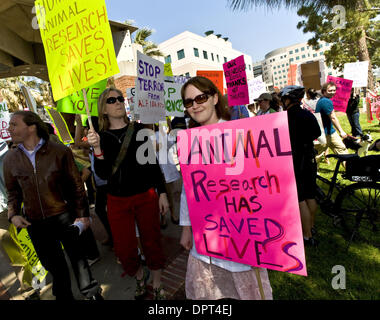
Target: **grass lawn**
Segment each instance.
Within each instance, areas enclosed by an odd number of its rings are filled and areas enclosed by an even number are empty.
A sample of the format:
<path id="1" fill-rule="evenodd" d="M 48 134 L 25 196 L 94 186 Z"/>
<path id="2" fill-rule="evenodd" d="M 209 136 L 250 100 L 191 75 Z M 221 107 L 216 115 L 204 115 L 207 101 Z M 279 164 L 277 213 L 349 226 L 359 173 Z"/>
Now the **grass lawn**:
<path id="1" fill-rule="evenodd" d="M 370 239 L 377 239 L 372 241 L 354 241 L 347 250 L 347 241 L 341 228 L 334 226 L 330 217 L 318 210 L 316 217 L 316 226 L 318 233 L 316 237 L 319 241 L 319 245 L 315 248 L 306 247 L 306 260 L 308 276 L 306 277 L 276 271 L 268 270 L 273 292 L 273 298 L 277 300 L 308 300 L 312 299 L 333 300 L 353 299 L 358 300 L 375 300 L 380 299 L 380 248 L 374 244 L 380 244 L 378 231 L 376 237 L 371 233 Z M 361 114 L 360 121 L 363 132 L 370 132 L 374 140 L 380 139 L 380 128 L 378 119 L 368 123 L 365 114 Z M 332 280 L 338 273 L 332 273 L 333 266 L 344 266 L 346 275 L 345 289 L 333 289 Z M 319 169 L 320 176 L 331 177 L 336 163 L 335 159 L 330 159 L 330 164 L 322 163 Z M 351 128 L 345 114 L 338 113 L 339 120 L 345 132 L 351 133 Z M 349 180 L 342 181 L 343 184 L 352 184 Z M 374 151 L 368 154 L 376 154 Z"/>

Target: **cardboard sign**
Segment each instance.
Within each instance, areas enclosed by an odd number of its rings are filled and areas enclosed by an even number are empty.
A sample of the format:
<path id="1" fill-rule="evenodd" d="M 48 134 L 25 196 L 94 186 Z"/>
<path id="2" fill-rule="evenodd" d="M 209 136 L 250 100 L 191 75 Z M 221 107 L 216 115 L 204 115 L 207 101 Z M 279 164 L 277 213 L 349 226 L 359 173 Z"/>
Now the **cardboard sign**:
<path id="1" fill-rule="evenodd" d="M 224 79 L 223 78 L 223 71 L 217 71 L 213 70 L 209 71 L 203 70 L 198 70 L 196 73 L 197 76 L 202 76 L 212 81 L 218 89 L 223 96 L 223 94 L 224 90 L 222 89 L 224 88 L 223 83 Z"/>
<path id="2" fill-rule="evenodd" d="M 73 93 L 120 72 L 117 63 L 106 7 L 105 0 L 78 0 L 55 1 L 36 0 L 35 5 L 42 40 L 44 47 L 49 76 L 54 98 L 57 101 Z"/>
<path id="3" fill-rule="evenodd" d="M 82 114 L 87 115 L 86 110 L 85 103 L 82 91 L 77 91 L 69 96 L 59 100 L 57 103 L 57 111 L 62 112 L 76 114 Z M 107 79 L 104 79 L 87 88 L 86 89 L 86 93 L 89 109 L 91 116 L 98 116 L 98 99 L 101 94 L 106 88 L 107 83 Z"/>
<path id="4" fill-rule="evenodd" d="M 334 82 L 336 85 L 336 93 L 332 99 L 334 110 L 342 112 L 346 112 L 347 105 L 350 98 L 352 86 L 353 81 L 351 80 L 335 77 L 329 75 L 327 78 L 326 82 Z"/>
<path id="5" fill-rule="evenodd" d="M 268 115 L 237 120 L 180 131 L 178 137 L 179 160 L 181 168 L 195 243 L 198 253 L 213 257 L 265 268 L 302 275 L 307 275 L 304 252 L 302 231 L 289 135 L 287 113 L 281 112 Z"/>
<path id="6" fill-rule="evenodd" d="M 183 103 L 181 95 L 181 90 L 182 86 L 181 84 L 165 82 L 165 98 L 166 116 L 180 117 L 184 117 L 184 110 Z"/>
<path id="7" fill-rule="evenodd" d="M 166 112 L 164 96 L 164 64 L 161 62 L 145 55 L 138 51 L 137 54 L 137 67 L 136 90 L 136 100 L 135 109 L 139 115 L 142 123 L 147 124 L 153 124 L 165 119 Z"/>
<path id="8" fill-rule="evenodd" d="M 10 115 L 7 104 L 5 100 L 4 99 L 1 103 L 0 101 L 0 140 L 6 141 L 10 141 L 11 139 L 10 134 L 8 130 L 10 118 Z"/>
<path id="9" fill-rule="evenodd" d="M 262 80 L 262 77 L 257 77 L 248 81 L 249 95 L 249 102 L 250 104 L 254 103 L 254 99 L 258 98 L 260 95 L 261 94 L 266 92 L 266 88 L 265 84 Z"/>
<path id="10" fill-rule="evenodd" d="M 242 55 L 234 59 L 223 64 L 224 73 L 225 75 L 227 88 L 228 98 L 228 105 L 231 107 L 237 105 L 242 105 L 249 104 L 249 97 L 247 79 L 245 68 L 244 56 Z"/>
<path id="11" fill-rule="evenodd" d="M 60 140 L 65 144 L 70 144 L 74 142 L 66 123 L 64 119 L 60 113 L 54 108 L 53 107 L 45 106 L 45 109 L 52 121 L 56 130 L 56 132 Z"/>
<path id="12" fill-rule="evenodd" d="M 316 90 L 320 90 L 321 88 L 320 74 L 319 61 L 315 61 L 310 63 L 301 64 L 301 69 L 303 86 L 307 89 L 312 88 Z"/>
<path id="13" fill-rule="evenodd" d="M 346 79 L 353 80 L 353 84 L 352 87 L 357 88 L 363 87 L 367 87 L 368 81 L 368 69 L 369 61 L 359 61 L 361 62 L 348 63 L 344 64 L 344 78 Z"/>

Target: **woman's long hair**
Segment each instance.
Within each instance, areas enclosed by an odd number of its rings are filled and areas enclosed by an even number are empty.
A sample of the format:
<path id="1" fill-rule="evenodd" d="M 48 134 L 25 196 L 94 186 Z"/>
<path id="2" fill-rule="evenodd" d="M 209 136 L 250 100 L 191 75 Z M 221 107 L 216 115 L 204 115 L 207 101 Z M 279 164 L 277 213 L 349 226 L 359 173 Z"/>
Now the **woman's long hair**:
<path id="1" fill-rule="evenodd" d="M 98 117 L 99 131 L 104 131 L 109 129 L 110 125 L 110 123 L 107 114 L 104 113 L 106 106 L 106 101 L 110 92 L 113 91 L 117 92 L 120 96 L 123 96 L 123 94 L 119 89 L 112 87 L 105 89 L 99 97 L 98 100 Z M 126 124 L 130 121 L 126 113 L 124 119 L 126 123 Z"/>
<path id="2" fill-rule="evenodd" d="M 218 119 L 229 120 L 231 119 L 231 115 L 229 110 L 221 93 L 212 81 L 204 77 L 198 76 L 191 78 L 182 86 L 181 91 L 181 95 L 183 102 L 185 98 L 185 91 L 188 85 L 192 85 L 202 92 L 204 93 L 208 93 L 212 95 L 217 94 L 218 96 L 218 101 L 215 106 L 216 112 Z M 195 121 L 190 117 L 189 128 L 200 126 L 200 124 Z M 185 114 L 189 116 L 188 112 L 185 109 Z"/>

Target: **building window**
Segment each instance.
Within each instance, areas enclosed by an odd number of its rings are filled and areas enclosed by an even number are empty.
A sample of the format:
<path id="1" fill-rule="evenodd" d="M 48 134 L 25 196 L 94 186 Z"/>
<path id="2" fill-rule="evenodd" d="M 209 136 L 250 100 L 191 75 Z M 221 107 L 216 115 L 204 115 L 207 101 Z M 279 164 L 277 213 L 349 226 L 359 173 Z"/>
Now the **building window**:
<path id="1" fill-rule="evenodd" d="M 315 53 L 314 52 L 313 57 L 317 57 L 317 53 Z"/>
<path id="2" fill-rule="evenodd" d="M 217 62 L 220 62 L 218 53 L 216 56 L 217 56 Z"/>
<path id="3" fill-rule="evenodd" d="M 208 59 L 208 56 L 207 51 L 203 51 L 203 55 L 204 59 Z"/>
<path id="4" fill-rule="evenodd" d="M 251 69 L 251 65 L 248 65 L 249 69 L 250 71 Z"/>
<path id="5" fill-rule="evenodd" d="M 165 57 L 165 63 L 171 63 L 171 56 L 169 55 Z"/>
<path id="6" fill-rule="evenodd" d="M 298 56 L 297 55 L 296 60 L 299 60 L 301 58 Z"/>
<path id="7" fill-rule="evenodd" d="M 293 53 L 292 49 L 290 52 L 289 50 L 289 54 L 293 54 Z"/>
<path id="8" fill-rule="evenodd" d="M 224 63 L 227 63 L 227 57 L 224 57 Z"/>
<path id="9" fill-rule="evenodd" d="M 302 46 L 301 51 L 305 51 L 305 48 L 303 47 Z"/>
<path id="10" fill-rule="evenodd" d="M 294 60 L 294 58 L 290 58 L 290 62 L 293 62 Z"/>
<path id="11" fill-rule="evenodd" d="M 190 75 L 188 71 L 185 75 L 187 78 L 191 76 Z"/>
<path id="12" fill-rule="evenodd" d="M 180 60 L 184 58 L 185 58 L 185 56 L 184 49 L 180 49 L 182 50 L 177 51 L 177 56 L 179 61 Z"/>
<path id="13" fill-rule="evenodd" d="M 320 53 L 320 55 L 321 57 L 324 53 L 322 50 Z"/>
<path id="14" fill-rule="evenodd" d="M 295 53 L 298 53 L 299 51 L 299 49 L 295 49 Z"/>
<path id="15" fill-rule="evenodd" d="M 194 50 L 194 55 L 195 57 L 199 57 L 199 53 L 198 48 L 193 48 Z"/>
<path id="16" fill-rule="evenodd" d="M 211 58 L 213 62 L 214 60 L 214 55 L 215 54 L 211 53 Z"/>
<path id="17" fill-rule="evenodd" d="M 306 55 L 302 55 L 302 58 L 306 58 Z"/>

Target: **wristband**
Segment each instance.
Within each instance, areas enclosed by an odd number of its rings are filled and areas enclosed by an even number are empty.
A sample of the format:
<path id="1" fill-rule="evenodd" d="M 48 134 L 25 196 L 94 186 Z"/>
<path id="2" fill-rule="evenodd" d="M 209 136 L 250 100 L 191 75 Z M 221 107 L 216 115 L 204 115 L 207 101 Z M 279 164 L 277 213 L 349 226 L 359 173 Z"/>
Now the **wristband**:
<path id="1" fill-rule="evenodd" d="M 95 154 L 95 152 L 92 154 L 97 158 L 98 158 L 104 155 L 103 151 L 99 154 Z"/>

